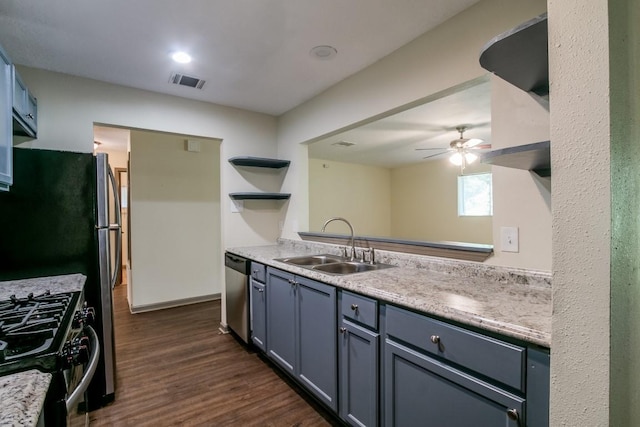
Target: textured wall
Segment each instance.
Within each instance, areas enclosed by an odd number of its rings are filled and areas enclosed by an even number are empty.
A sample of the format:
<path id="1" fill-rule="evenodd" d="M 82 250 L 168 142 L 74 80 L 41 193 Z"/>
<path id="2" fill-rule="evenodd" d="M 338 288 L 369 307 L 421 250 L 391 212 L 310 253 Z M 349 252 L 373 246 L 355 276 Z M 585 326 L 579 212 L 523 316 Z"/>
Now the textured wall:
<path id="1" fill-rule="evenodd" d="M 550 426 L 609 426 L 609 370 L 610 354 L 609 341 L 610 263 L 610 173 L 609 57 L 607 1 L 548 0 L 549 19 L 551 126 L 551 147 L 553 198 L 552 212 L 553 288 L 553 304 L 551 370 L 552 374 Z"/>

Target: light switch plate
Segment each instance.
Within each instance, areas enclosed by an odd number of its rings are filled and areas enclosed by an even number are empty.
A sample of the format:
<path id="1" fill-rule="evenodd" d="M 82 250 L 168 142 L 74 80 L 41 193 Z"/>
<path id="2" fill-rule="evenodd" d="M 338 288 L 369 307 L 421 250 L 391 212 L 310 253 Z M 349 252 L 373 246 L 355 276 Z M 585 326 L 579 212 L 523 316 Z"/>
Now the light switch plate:
<path id="1" fill-rule="evenodd" d="M 519 252 L 519 244 L 518 227 L 501 227 L 501 251 L 506 252 Z"/>

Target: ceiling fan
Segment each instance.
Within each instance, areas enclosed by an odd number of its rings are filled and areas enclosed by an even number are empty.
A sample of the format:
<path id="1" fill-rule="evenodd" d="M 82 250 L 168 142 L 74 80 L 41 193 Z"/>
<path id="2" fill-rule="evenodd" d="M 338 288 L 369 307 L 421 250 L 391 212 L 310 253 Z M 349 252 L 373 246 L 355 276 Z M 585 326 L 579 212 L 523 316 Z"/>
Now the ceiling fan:
<path id="1" fill-rule="evenodd" d="M 472 151 L 486 150 L 491 148 L 491 144 L 485 144 L 482 139 L 472 138 L 464 138 L 463 134 L 467 130 L 466 126 L 459 126 L 455 128 L 460 134 L 459 138 L 451 141 L 449 149 L 441 148 L 415 148 L 419 151 L 426 150 L 438 150 L 441 152 L 434 154 L 422 158 L 426 159 L 442 155 L 448 153 L 452 153 L 448 160 L 456 166 L 461 166 L 461 172 L 463 171 L 466 165 L 475 162 L 479 156 Z"/>

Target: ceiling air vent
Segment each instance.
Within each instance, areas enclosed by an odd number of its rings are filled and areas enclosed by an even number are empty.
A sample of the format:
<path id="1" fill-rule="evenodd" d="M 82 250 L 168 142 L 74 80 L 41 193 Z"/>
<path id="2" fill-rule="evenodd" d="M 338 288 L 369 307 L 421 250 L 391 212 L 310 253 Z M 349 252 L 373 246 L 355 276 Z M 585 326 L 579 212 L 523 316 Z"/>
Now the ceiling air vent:
<path id="1" fill-rule="evenodd" d="M 169 80 L 169 83 L 185 86 L 198 89 L 202 89 L 206 82 L 204 80 L 194 77 L 178 73 L 172 73 Z"/>
<path id="2" fill-rule="evenodd" d="M 356 145 L 356 143 L 343 140 L 342 140 L 338 142 L 332 143 L 332 145 L 344 147 L 350 147 L 354 145 Z"/>

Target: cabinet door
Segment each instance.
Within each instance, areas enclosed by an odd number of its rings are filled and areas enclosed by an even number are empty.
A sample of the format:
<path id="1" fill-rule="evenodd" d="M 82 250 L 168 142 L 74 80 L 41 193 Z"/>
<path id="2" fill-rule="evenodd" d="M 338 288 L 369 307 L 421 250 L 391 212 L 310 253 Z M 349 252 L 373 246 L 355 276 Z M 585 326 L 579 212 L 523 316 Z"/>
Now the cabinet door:
<path id="1" fill-rule="evenodd" d="M 295 374 L 305 387 L 319 399 L 335 411 L 337 411 L 337 351 L 336 347 L 337 331 L 337 320 L 336 291 L 334 287 L 296 276 L 298 311 L 297 333 L 298 347 L 298 369 Z"/>
<path id="2" fill-rule="evenodd" d="M 37 131 L 37 100 L 29 93 L 28 89 L 17 72 L 14 65 L 12 68 L 13 80 L 13 98 L 12 102 L 13 108 L 13 116 L 17 124 L 12 133 L 23 136 L 35 138 Z"/>
<path id="3" fill-rule="evenodd" d="M 351 425 L 371 427 L 378 425 L 378 358 L 379 334 L 372 332 L 343 319 L 341 323 L 339 342 L 340 364 L 340 416 Z"/>
<path id="4" fill-rule="evenodd" d="M 265 285 L 256 281 L 251 277 L 250 301 L 251 307 L 251 339 L 254 345 L 261 350 L 266 352 L 266 300 Z"/>
<path id="5" fill-rule="evenodd" d="M 275 362 L 292 375 L 294 374 L 296 359 L 296 331 L 295 327 L 296 321 L 295 311 L 296 295 L 296 287 L 293 275 L 274 269 L 268 268 L 267 290 L 267 355 Z"/>
<path id="6" fill-rule="evenodd" d="M 523 419 L 524 400 L 518 397 L 457 370 L 441 362 L 402 346 L 390 340 L 385 341 L 385 420 L 387 426 L 414 427 L 463 427 L 496 426 L 518 427 Z"/>
<path id="7" fill-rule="evenodd" d="M 12 67 L 9 59 L 0 48 L 0 190 L 8 190 L 12 182 L 12 151 L 13 147 L 12 134 L 12 106 L 13 86 Z"/>

